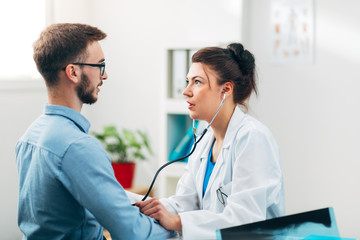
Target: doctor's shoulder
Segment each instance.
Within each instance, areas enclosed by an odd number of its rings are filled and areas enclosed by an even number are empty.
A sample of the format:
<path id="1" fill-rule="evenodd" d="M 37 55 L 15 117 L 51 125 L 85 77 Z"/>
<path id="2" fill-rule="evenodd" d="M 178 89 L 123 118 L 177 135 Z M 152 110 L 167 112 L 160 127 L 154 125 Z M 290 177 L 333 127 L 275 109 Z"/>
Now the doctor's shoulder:
<path id="1" fill-rule="evenodd" d="M 242 143 L 240 142 L 246 143 L 247 141 L 247 143 L 258 140 L 265 140 L 276 144 L 275 138 L 269 128 L 261 122 L 255 118 L 247 114 L 245 114 L 244 118 L 239 126 L 234 137 L 233 142 L 237 142 L 237 144 Z"/>

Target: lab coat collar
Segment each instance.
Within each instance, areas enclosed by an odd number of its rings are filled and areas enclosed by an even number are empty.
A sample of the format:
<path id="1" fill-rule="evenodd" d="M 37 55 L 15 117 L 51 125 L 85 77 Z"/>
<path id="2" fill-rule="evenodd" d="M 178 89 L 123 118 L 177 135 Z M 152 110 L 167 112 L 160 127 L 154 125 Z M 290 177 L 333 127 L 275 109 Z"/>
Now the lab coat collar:
<path id="1" fill-rule="evenodd" d="M 229 147 L 232 142 L 234 134 L 236 134 L 236 133 L 241 125 L 238 123 L 240 122 L 244 119 L 245 115 L 245 112 L 244 114 L 239 106 L 236 106 L 233 114 L 230 120 L 225 136 L 223 144 L 223 148 L 229 148 Z"/>

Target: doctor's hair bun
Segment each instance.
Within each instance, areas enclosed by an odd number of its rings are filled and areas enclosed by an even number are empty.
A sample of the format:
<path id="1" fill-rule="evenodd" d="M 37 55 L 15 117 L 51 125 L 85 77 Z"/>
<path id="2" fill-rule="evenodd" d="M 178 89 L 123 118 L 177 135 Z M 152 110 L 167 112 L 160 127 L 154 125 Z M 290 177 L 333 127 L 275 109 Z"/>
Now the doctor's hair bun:
<path id="1" fill-rule="evenodd" d="M 234 94 L 234 98 L 235 102 L 247 100 L 250 96 L 253 91 L 257 94 L 257 89 L 255 76 L 255 59 L 253 54 L 247 50 L 245 50 L 242 44 L 238 43 L 232 43 L 227 46 L 230 56 L 237 64 L 241 72 L 241 73 L 238 77 L 234 79 L 233 83 L 235 84 Z M 240 104 L 244 105 L 243 103 Z"/>
<path id="2" fill-rule="evenodd" d="M 227 46 L 227 49 L 229 49 L 230 54 L 239 65 L 240 68 L 244 76 L 248 75 L 248 74 L 252 75 L 254 74 L 255 66 L 255 60 L 253 54 L 249 52 L 250 51 L 244 49 L 243 45 L 239 43 L 232 43 Z"/>

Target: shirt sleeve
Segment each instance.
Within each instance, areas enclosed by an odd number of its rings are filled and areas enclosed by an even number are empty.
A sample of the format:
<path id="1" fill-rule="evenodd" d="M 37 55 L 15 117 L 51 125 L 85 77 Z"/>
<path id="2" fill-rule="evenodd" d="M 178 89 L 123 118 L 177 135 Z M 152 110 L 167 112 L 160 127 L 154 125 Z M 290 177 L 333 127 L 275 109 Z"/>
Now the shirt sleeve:
<path id="1" fill-rule="evenodd" d="M 94 138 L 87 136 L 71 144 L 64 157 L 62 163 L 60 180 L 77 201 L 94 215 L 98 222 L 110 232 L 113 240 L 122 239 L 166 239 L 171 233 L 160 226 L 154 219 L 142 214 L 137 207 L 132 206 L 123 188 L 117 181 L 114 175 L 110 160 L 99 142 Z"/>

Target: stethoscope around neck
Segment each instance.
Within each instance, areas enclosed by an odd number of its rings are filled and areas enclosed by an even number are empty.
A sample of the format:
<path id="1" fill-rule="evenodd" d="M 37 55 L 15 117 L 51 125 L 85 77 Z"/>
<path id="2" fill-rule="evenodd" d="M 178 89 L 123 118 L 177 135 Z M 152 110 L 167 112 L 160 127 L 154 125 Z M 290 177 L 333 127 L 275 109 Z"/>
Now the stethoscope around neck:
<path id="1" fill-rule="evenodd" d="M 168 166 L 169 165 L 174 163 L 185 159 L 192 155 L 195 150 L 197 145 L 201 140 L 204 136 L 210 127 L 213 122 L 215 118 L 218 114 L 225 100 L 226 95 L 224 90 L 222 90 L 222 92 L 224 95 L 222 100 L 217 110 L 212 119 L 208 125 L 201 133 L 197 138 L 196 133 L 195 121 L 193 118 L 193 135 L 194 143 L 192 148 L 189 154 L 180 158 L 173 160 L 170 161 L 164 164 L 159 168 L 155 174 L 150 186 L 147 192 L 144 196 L 141 201 L 145 201 L 152 189 L 156 179 L 161 170 Z M 131 204 L 134 205 L 136 204 Z"/>

